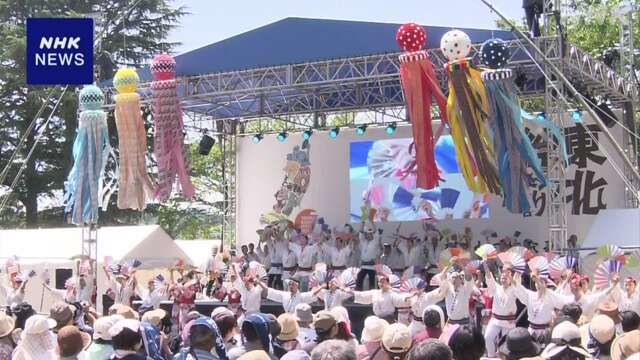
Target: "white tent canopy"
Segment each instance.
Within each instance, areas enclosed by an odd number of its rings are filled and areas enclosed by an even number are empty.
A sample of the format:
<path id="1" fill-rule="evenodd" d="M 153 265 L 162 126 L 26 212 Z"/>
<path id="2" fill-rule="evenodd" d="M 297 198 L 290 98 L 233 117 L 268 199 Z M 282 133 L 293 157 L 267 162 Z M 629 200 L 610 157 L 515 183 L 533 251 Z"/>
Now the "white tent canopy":
<path id="1" fill-rule="evenodd" d="M 636 248 L 640 248 L 640 209 L 607 209 L 599 212 L 590 228 L 586 237 L 579 247 L 585 249 L 581 252 L 583 256 L 595 251 L 586 249 L 595 248 L 605 244 L 612 244 L 621 247 Z"/>
<path id="2" fill-rule="evenodd" d="M 102 227 L 98 229 L 97 253 L 98 261 L 102 262 L 105 256 L 111 256 L 117 263 L 136 258 L 140 260 L 144 267 L 167 267 L 173 264 L 179 258 L 186 259 L 190 258 L 174 242 L 172 238 L 158 225 L 138 226 Z M 71 228 L 34 229 L 20 230 L 0 230 L 0 258 L 6 258 L 16 255 L 24 262 L 53 261 L 57 260 L 64 261 L 75 255 L 79 255 L 82 250 L 82 229 L 77 227 Z"/>
<path id="3" fill-rule="evenodd" d="M 211 255 L 211 250 L 214 245 L 220 247 L 220 240 L 175 240 L 175 243 L 187 254 L 193 265 L 201 267 L 205 264 Z"/>

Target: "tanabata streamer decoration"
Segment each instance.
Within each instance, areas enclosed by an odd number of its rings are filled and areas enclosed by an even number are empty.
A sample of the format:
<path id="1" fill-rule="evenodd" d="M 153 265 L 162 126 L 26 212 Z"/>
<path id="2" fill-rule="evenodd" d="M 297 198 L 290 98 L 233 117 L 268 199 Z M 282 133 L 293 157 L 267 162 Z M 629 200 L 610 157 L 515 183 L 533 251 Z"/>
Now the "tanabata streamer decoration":
<path id="1" fill-rule="evenodd" d="M 143 210 L 154 197 L 154 186 L 147 172 L 146 160 L 147 148 L 146 132 L 140 110 L 140 97 L 136 92 L 139 79 L 135 69 L 126 67 L 118 70 L 115 75 L 113 82 L 114 86 L 119 93 L 114 96 L 115 102 L 115 117 L 119 142 L 119 159 L 120 171 L 118 181 L 118 195 L 117 206 L 121 209 Z"/>
<path id="2" fill-rule="evenodd" d="M 437 140 L 432 131 L 431 118 L 431 103 L 434 98 L 440 109 L 442 114 L 446 114 L 446 99 L 441 90 L 435 71 L 427 53 L 423 48 L 426 41 L 426 34 L 423 27 L 414 23 L 406 23 L 399 28 L 396 35 L 397 42 L 405 52 L 399 57 L 401 82 L 412 126 L 413 137 L 415 146 L 415 155 L 417 167 L 417 188 L 430 189 L 436 187 L 439 182 L 439 174 L 434 155 L 434 146 Z M 447 117 L 443 115 L 443 119 L 445 122 Z"/>
<path id="3" fill-rule="evenodd" d="M 194 190 L 188 171 L 189 166 L 186 159 L 184 143 L 182 112 L 177 94 L 177 83 L 175 77 L 176 62 L 170 55 L 162 54 L 154 56 L 150 67 L 154 80 L 151 84 L 152 98 L 152 106 L 155 130 L 154 137 L 154 153 L 157 161 L 158 173 L 158 184 L 155 192 L 156 198 L 160 201 L 167 201 L 171 193 L 173 185 L 177 177 L 183 195 L 187 198 L 193 198 Z"/>
<path id="4" fill-rule="evenodd" d="M 510 51 L 506 44 L 501 39 L 489 39 L 482 45 L 480 58 L 483 64 L 491 69 L 482 72 L 481 77 L 484 82 L 489 106 L 489 119 L 494 135 L 494 140 L 493 144 L 498 171 L 502 185 L 505 206 L 511 213 L 523 213 L 530 210 L 530 203 L 527 197 L 528 177 L 527 171 L 530 166 L 534 175 L 544 187 L 548 184 L 543 172 L 541 162 L 529 138 L 526 134 L 522 118 L 523 111 L 517 99 L 517 93 L 512 70 L 503 68 L 507 63 Z"/>
<path id="5" fill-rule="evenodd" d="M 456 151 L 459 167 L 470 190 L 477 193 L 485 193 L 500 194 L 500 183 L 494 158 L 493 143 L 490 132 L 487 126 L 487 119 L 489 107 L 485 90 L 479 71 L 473 67 L 468 56 L 471 49 L 471 40 L 467 34 L 459 30 L 453 30 L 446 33 L 441 40 L 441 49 L 444 55 L 450 61 L 445 65 L 449 78 L 449 95 L 447 105 L 447 116 Z"/>
<path id="6" fill-rule="evenodd" d="M 79 117 L 79 123 L 76 137 L 73 147 L 73 153 L 74 163 L 65 183 L 65 192 L 64 196 L 65 212 L 71 214 L 71 223 L 78 225 L 89 223 L 98 223 L 98 209 L 101 204 L 102 180 L 110 149 L 106 116 L 105 112 L 101 110 L 104 100 L 104 94 L 96 85 L 84 86 L 79 95 L 79 104 L 81 111 Z"/>

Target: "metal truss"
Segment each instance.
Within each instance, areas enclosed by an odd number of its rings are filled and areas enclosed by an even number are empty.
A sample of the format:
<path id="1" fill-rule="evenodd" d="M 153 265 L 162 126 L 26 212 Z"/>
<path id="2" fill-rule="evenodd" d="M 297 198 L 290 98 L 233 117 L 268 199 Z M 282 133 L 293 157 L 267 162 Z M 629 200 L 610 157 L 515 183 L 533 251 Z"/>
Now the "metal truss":
<path id="1" fill-rule="evenodd" d="M 95 224 L 86 224 L 81 227 L 82 235 L 82 250 L 81 254 L 83 258 L 89 258 L 92 269 L 92 274 L 97 274 L 97 246 L 98 230 Z"/>
<path id="2" fill-rule="evenodd" d="M 546 189 L 546 208 L 548 220 L 548 232 L 549 250 L 558 252 L 566 248 L 568 235 L 566 203 L 566 181 L 565 166 L 562 151 L 558 142 L 552 141 L 554 135 L 548 134 L 547 151 L 547 165 L 546 172 L 548 183 Z M 567 63 L 565 53 L 564 41 L 562 37 L 560 18 L 559 12 L 562 8 L 562 0 L 544 0 L 542 35 L 538 42 L 545 56 L 557 66 L 560 71 L 564 72 L 571 68 Z M 566 93 L 563 82 L 552 73 L 545 83 L 545 111 L 547 115 L 561 131 L 561 136 L 564 136 L 563 120 L 567 114 L 566 103 Z"/>
<path id="3" fill-rule="evenodd" d="M 222 152 L 222 162 L 221 166 L 223 187 L 223 219 L 221 235 L 221 239 L 222 247 L 229 246 L 235 242 L 235 234 L 237 233 L 236 224 L 236 174 L 237 170 L 236 163 L 236 143 L 235 126 L 226 126 L 224 135 L 220 137 Z"/>

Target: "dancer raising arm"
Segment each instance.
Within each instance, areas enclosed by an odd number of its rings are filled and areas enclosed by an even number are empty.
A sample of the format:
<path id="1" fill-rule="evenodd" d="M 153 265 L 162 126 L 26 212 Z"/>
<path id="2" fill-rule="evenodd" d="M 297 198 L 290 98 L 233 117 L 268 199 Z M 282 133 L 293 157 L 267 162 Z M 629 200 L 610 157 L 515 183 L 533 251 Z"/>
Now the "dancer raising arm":
<path id="1" fill-rule="evenodd" d="M 496 354 L 498 341 L 512 329 L 515 327 L 516 313 L 517 309 L 516 300 L 516 292 L 513 279 L 513 266 L 508 262 L 503 264 L 502 270 L 500 276 L 500 284 L 496 283 L 492 273 L 490 271 L 486 261 L 485 260 L 484 266 L 486 282 L 489 290 L 493 294 L 492 311 L 492 316 L 487 326 L 485 333 L 485 340 L 488 357 L 495 357 Z"/>
<path id="2" fill-rule="evenodd" d="M 294 314 L 297 305 L 301 303 L 305 303 L 309 304 L 315 301 L 316 297 L 312 291 L 302 292 L 299 291 L 299 280 L 294 276 L 287 280 L 288 291 L 277 290 L 266 286 L 263 282 L 259 282 L 260 286 L 267 291 L 267 299 L 281 303 L 285 312 L 288 313 Z"/>

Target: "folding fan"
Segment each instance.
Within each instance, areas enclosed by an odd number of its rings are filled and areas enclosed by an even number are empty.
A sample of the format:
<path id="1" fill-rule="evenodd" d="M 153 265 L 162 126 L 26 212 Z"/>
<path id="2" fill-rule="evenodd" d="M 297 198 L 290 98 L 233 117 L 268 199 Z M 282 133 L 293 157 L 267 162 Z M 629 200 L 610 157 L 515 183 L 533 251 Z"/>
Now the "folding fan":
<path id="1" fill-rule="evenodd" d="M 527 264 L 532 271 L 537 271 L 541 279 L 545 280 L 549 278 L 550 271 L 549 270 L 549 263 L 547 259 L 543 256 L 536 256 L 529 260 Z"/>
<path id="2" fill-rule="evenodd" d="M 522 246 L 514 246 L 507 250 L 507 252 L 508 252 L 516 254 L 521 256 L 524 260 L 528 260 L 534 257 L 535 255 L 532 251 Z"/>
<path id="3" fill-rule="evenodd" d="M 429 285 L 432 287 L 437 287 L 441 286 L 441 274 L 435 274 L 430 280 Z"/>
<path id="4" fill-rule="evenodd" d="M 427 286 L 426 282 L 422 279 L 417 277 L 413 277 L 402 281 L 402 283 L 400 289 L 401 292 L 411 292 L 415 290 L 423 290 Z"/>
<path id="5" fill-rule="evenodd" d="M 508 252 L 503 252 L 496 255 L 503 264 L 508 263 L 512 265 L 514 271 L 522 273 L 526 270 L 526 264 L 524 258 L 520 255 L 512 252 L 506 251 Z"/>
<path id="6" fill-rule="evenodd" d="M 31 278 L 35 277 L 37 275 L 36 271 L 32 269 L 28 274 L 28 277 Z"/>
<path id="7" fill-rule="evenodd" d="M 264 267 L 261 263 L 259 263 L 256 261 L 251 261 L 249 264 L 249 268 L 247 272 L 247 275 L 251 275 L 256 277 L 258 280 L 263 281 L 267 281 L 267 273 Z"/>
<path id="8" fill-rule="evenodd" d="M 156 288 L 160 287 L 164 284 L 165 280 L 164 276 L 161 274 L 159 274 L 153 278 L 153 283 Z"/>
<path id="9" fill-rule="evenodd" d="M 601 246 L 596 249 L 596 254 L 601 257 L 605 259 L 611 260 L 619 258 L 624 256 L 624 252 L 617 246 L 612 244 L 606 244 Z"/>
<path id="10" fill-rule="evenodd" d="M 594 281 L 595 287 L 599 289 L 607 286 L 611 280 L 612 274 L 619 272 L 622 266 L 621 262 L 614 260 L 608 260 L 601 263 L 596 269 L 594 273 Z"/>
<path id="11" fill-rule="evenodd" d="M 309 288 L 314 288 L 319 286 L 322 284 L 326 283 L 328 279 L 328 275 L 326 271 L 319 270 L 315 270 L 312 274 L 309 279 Z"/>
<path id="12" fill-rule="evenodd" d="M 465 270 L 469 272 L 469 273 L 473 273 L 477 271 L 482 266 L 483 262 L 482 260 L 472 260 L 466 265 Z"/>
<path id="13" fill-rule="evenodd" d="M 394 289 L 400 289 L 402 282 L 400 278 L 397 275 L 391 274 L 387 276 L 389 276 L 389 280 L 390 286 Z"/>
<path id="14" fill-rule="evenodd" d="M 639 266 L 640 264 L 640 250 L 637 249 L 633 251 L 633 252 L 626 256 L 625 266 L 630 267 L 634 268 Z"/>
<path id="15" fill-rule="evenodd" d="M 409 279 L 415 276 L 415 275 L 419 275 L 422 271 L 422 270 L 427 268 L 428 266 L 427 267 L 415 266 L 411 266 L 407 268 L 406 268 L 402 275 L 403 280 L 404 279 Z"/>
<path id="16" fill-rule="evenodd" d="M 127 266 L 131 269 L 133 269 L 137 268 L 142 265 L 141 261 L 137 259 L 133 258 L 135 259 L 132 259 L 127 262 Z"/>
<path id="17" fill-rule="evenodd" d="M 354 288 L 356 284 L 356 280 L 358 273 L 360 269 L 356 267 L 349 267 L 342 272 L 338 280 L 345 287 L 350 288 Z"/>
<path id="18" fill-rule="evenodd" d="M 483 244 L 480 246 L 475 250 L 475 254 L 477 255 L 483 259 L 495 258 L 496 257 L 498 252 L 497 251 L 495 247 L 491 244 Z"/>
<path id="19" fill-rule="evenodd" d="M 375 268 L 376 273 L 380 273 L 389 275 L 393 273 L 392 272 L 390 268 L 386 265 L 382 264 L 377 264 L 376 263 Z"/>
<path id="20" fill-rule="evenodd" d="M 462 248 L 456 247 L 448 248 L 444 250 L 440 253 L 438 263 L 441 268 L 452 265 L 451 258 L 456 257 L 464 263 L 470 260 L 470 253 Z"/>

